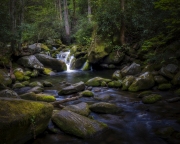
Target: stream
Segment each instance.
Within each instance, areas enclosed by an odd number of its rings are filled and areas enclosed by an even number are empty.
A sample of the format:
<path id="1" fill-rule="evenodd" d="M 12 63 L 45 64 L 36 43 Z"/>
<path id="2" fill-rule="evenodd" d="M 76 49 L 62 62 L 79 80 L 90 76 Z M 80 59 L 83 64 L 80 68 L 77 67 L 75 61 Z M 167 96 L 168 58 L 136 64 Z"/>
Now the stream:
<path id="1" fill-rule="evenodd" d="M 85 144 L 170 144 L 180 144 L 180 139 L 175 138 L 175 140 L 173 136 L 166 138 L 161 138 L 154 133 L 159 129 L 169 127 L 173 127 L 175 131 L 180 131 L 180 125 L 177 121 L 180 117 L 180 102 L 173 103 L 169 103 L 164 100 L 175 97 L 171 91 L 165 92 L 159 91 L 155 91 L 163 96 L 163 100 L 158 102 L 154 104 L 143 104 L 140 98 L 137 98 L 138 93 L 133 93 L 125 91 L 121 91 L 121 89 L 118 89 L 102 87 L 100 88 L 94 87 L 92 90 L 95 95 L 110 95 L 110 98 L 106 102 L 114 103 L 123 109 L 123 112 L 116 114 L 99 114 L 92 112 L 90 113 L 90 117 L 92 117 L 96 120 L 103 122 L 107 124 L 109 128 L 105 131 L 97 135 L 92 138 L 86 139 L 81 139 L 74 136 L 69 135 L 62 132 L 59 134 L 54 134 L 47 132 L 39 136 L 34 140 L 33 140 L 28 143 L 35 144 Z M 71 96 L 59 96 L 58 91 L 60 88 L 60 82 L 65 81 L 69 83 L 75 83 L 81 81 L 85 82 L 89 79 L 98 76 L 105 78 L 110 78 L 115 70 L 91 71 L 86 72 L 77 70 L 79 71 L 73 70 L 75 71 L 64 72 L 60 72 L 53 76 L 46 76 L 35 78 L 34 81 L 39 81 L 41 82 L 45 80 L 52 82 L 54 86 L 49 88 L 45 89 L 44 93 L 48 93 L 54 95 L 58 101 Z M 90 104 L 96 102 L 101 102 L 93 98 L 83 97 L 77 100 L 68 102 L 63 105 L 68 105 L 77 104 L 81 102 L 85 102 Z"/>

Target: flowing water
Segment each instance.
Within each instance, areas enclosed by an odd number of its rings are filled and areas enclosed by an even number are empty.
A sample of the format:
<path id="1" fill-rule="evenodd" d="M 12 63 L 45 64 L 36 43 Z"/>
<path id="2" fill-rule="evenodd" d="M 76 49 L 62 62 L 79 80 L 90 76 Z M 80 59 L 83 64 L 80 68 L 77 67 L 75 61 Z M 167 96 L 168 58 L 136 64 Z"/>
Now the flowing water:
<path id="1" fill-rule="evenodd" d="M 164 139 L 159 137 L 154 133 L 158 128 L 173 127 L 175 131 L 180 132 L 180 126 L 177 122 L 177 119 L 180 118 L 180 102 L 172 103 L 166 103 L 165 99 L 174 97 L 172 92 L 157 92 L 163 96 L 163 100 L 154 104 L 143 104 L 139 98 L 137 98 L 138 93 L 132 93 L 119 90 L 121 89 L 105 88 L 93 88 L 92 90 L 95 95 L 101 95 L 106 94 L 110 95 L 110 99 L 105 102 L 115 103 L 124 110 L 119 114 L 99 114 L 91 112 L 90 116 L 99 121 L 103 122 L 107 124 L 109 128 L 105 131 L 97 135 L 92 138 L 86 139 L 81 139 L 74 136 L 62 133 L 58 134 L 53 134 L 47 132 L 40 136 L 35 140 L 29 143 L 36 144 L 166 144 L 170 143 L 175 144 L 179 144 L 180 140 L 169 138 Z M 50 93 L 55 95 L 57 99 L 63 99 L 69 96 L 58 96 L 58 90 L 60 87 L 60 82 L 65 81 L 71 83 L 75 83 L 81 81 L 85 82 L 89 79 L 96 76 L 100 76 L 106 78 L 111 78 L 112 74 L 115 70 L 106 70 L 104 71 L 91 71 L 87 72 L 79 71 L 65 72 L 57 73 L 56 75 L 52 76 L 41 77 L 34 80 L 41 81 L 45 80 L 50 81 L 54 84 L 54 87 L 45 89 L 45 93 Z M 83 97 L 77 100 L 65 103 L 65 105 L 76 104 L 81 102 L 85 102 L 89 103 L 100 102 L 92 98 L 87 98 Z"/>

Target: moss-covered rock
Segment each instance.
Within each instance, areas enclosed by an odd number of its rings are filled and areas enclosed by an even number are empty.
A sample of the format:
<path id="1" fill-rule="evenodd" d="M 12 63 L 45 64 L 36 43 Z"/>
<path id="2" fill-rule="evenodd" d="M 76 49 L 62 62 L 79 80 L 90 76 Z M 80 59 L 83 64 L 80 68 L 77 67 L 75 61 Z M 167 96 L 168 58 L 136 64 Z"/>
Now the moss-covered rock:
<path id="1" fill-rule="evenodd" d="M 44 87 L 52 87 L 54 85 L 52 83 L 48 81 L 44 81 L 43 84 Z"/>
<path id="2" fill-rule="evenodd" d="M 157 94 L 151 94 L 151 95 L 143 97 L 142 102 L 146 104 L 151 104 L 156 102 L 162 99 L 162 96 Z"/>
<path id="3" fill-rule="evenodd" d="M 67 66 L 66 66 L 65 62 L 59 60 L 43 54 L 37 54 L 35 55 L 38 60 L 46 67 L 48 67 L 52 69 L 53 70 L 55 70 L 59 72 L 60 71 L 66 71 L 67 70 Z"/>
<path id="4" fill-rule="evenodd" d="M 0 111 L 0 130 L 1 128 L 0 137 L 0 143 L 3 144 L 20 144 L 24 143 L 43 132 L 46 128 L 51 117 L 52 113 L 53 107 L 51 104 L 45 103 L 35 102 L 23 100 L 14 99 L 0 98 L 0 106 L 1 104 Z"/>
<path id="5" fill-rule="evenodd" d="M 128 89 L 130 91 L 137 92 L 135 91 L 145 90 L 153 87 L 155 82 L 154 83 L 154 78 L 152 74 L 148 72 L 144 72 L 146 73 L 141 74 L 138 78 L 137 77 Z"/>
<path id="6" fill-rule="evenodd" d="M 162 76 L 158 75 L 159 76 L 154 76 L 154 79 L 156 83 L 161 84 L 169 82 Z"/>
<path id="7" fill-rule="evenodd" d="M 31 76 L 32 72 L 29 70 L 28 70 L 24 72 L 24 75 L 27 76 Z"/>
<path id="8" fill-rule="evenodd" d="M 107 82 L 106 83 L 113 81 L 112 80 L 99 77 L 94 77 L 96 78 L 93 78 L 87 81 L 86 84 L 87 86 L 91 86 L 96 87 L 101 86 L 102 81 L 103 82 Z"/>
<path id="9" fill-rule="evenodd" d="M 55 73 L 49 68 L 44 68 L 43 70 L 43 74 L 48 75 L 53 75 Z"/>
<path id="10" fill-rule="evenodd" d="M 169 71 L 164 67 L 162 67 L 160 71 L 159 72 L 159 73 L 167 78 L 172 79 L 173 79 L 174 75 L 174 74 Z"/>
<path id="11" fill-rule="evenodd" d="M 84 90 L 85 89 L 85 85 L 84 82 L 78 82 L 80 83 L 76 83 L 72 85 L 61 89 L 58 94 L 61 95 L 66 95 L 79 92 Z"/>
<path id="12" fill-rule="evenodd" d="M 112 51 L 108 56 L 104 58 L 103 63 L 108 64 L 118 64 L 123 60 L 125 55 L 123 54 L 125 53 L 119 53 L 119 54 L 118 56 L 116 51 Z"/>
<path id="13" fill-rule="evenodd" d="M 35 87 L 31 88 L 33 89 L 28 90 L 28 92 L 40 93 L 45 90 L 41 87 L 37 86 Z"/>
<path id="14" fill-rule="evenodd" d="M 93 92 L 89 91 L 90 90 L 86 90 L 82 92 L 81 91 L 81 95 L 85 97 L 93 97 L 94 96 Z"/>
<path id="15" fill-rule="evenodd" d="M 70 105 L 63 108 L 64 110 L 68 110 L 76 113 L 84 116 L 88 116 L 90 112 L 90 111 L 89 107 L 87 103 L 81 102 L 81 103 L 74 105 Z"/>
<path id="16" fill-rule="evenodd" d="M 24 79 L 24 73 L 21 71 L 15 71 L 14 74 L 16 78 L 16 80 L 21 81 Z"/>
<path id="17" fill-rule="evenodd" d="M 39 75 L 39 71 L 35 69 L 34 69 L 31 74 L 31 77 L 37 77 Z"/>
<path id="18" fill-rule="evenodd" d="M 13 89 L 18 89 L 26 86 L 19 82 L 15 82 L 17 83 L 13 84 Z"/>
<path id="19" fill-rule="evenodd" d="M 137 97 L 140 98 L 144 98 L 142 97 L 147 96 L 153 93 L 152 92 L 152 91 L 144 91 L 140 93 L 139 93 Z"/>
<path id="20" fill-rule="evenodd" d="M 79 58 L 75 58 L 71 61 L 70 68 L 71 70 L 80 69 L 82 68 L 86 61 L 86 57 L 81 57 Z"/>
<path id="21" fill-rule="evenodd" d="M 100 132 L 106 128 L 107 128 L 107 125 L 103 123 L 97 121 L 75 113 L 67 110 L 62 110 L 58 112 L 55 112 L 52 117 L 52 121 L 63 131 L 70 134 L 77 136 L 77 137 L 86 138 L 90 137 Z"/>
<path id="22" fill-rule="evenodd" d="M 102 81 L 101 84 L 102 87 L 104 87 L 108 86 L 106 82 L 104 81 Z"/>
<path id="23" fill-rule="evenodd" d="M 115 104 L 103 102 L 98 102 L 100 103 L 97 103 L 90 105 L 90 110 L 97 113 L 105 113 L 110 114 L 122 112 L 122 109 L 121 109 L 117 106 Z"/>
<path id="24" fill-rule="evenodd" d="M 117 70 L 113 73 L 112 78 L 114 80 L 121 80 L 122 79 L 122 75 L 120 70 Z"/>
<path id="25" fill-rule="evenodd" d="M 39 101 L 50 102 L 54 102 L 56 100 L 54 96 L 45 94 L 36 94 L 32 92 L 28 93 L 27 93 L 20 95 L 21 99 L 30 100 Z"/>
<path id="26" fill-rule="evenodd" d="M 41 43 L 41 49 L 45 51 L 49 51 L 50 50 L 47 45 Z"/>
<path id="27" fill-rule="evenodd" d="M 120 81 L 112 81 L 108 83 L 108 87 L 115 88 L 120 88 L 122 86 L 122 82 Z"/>
<path id="28" fill-rule="evenodd" d="M 90 64 L 88 60 L 86 60 L 86 61 L 82 68 L 83 71 L 89 71 L 91 68 Z"/>
<path id="29" fill-rule="evenodd" d="M 16 92 L 12 90 L 6 89 L 1 91 L 0 92 L 0 97 L 13 98 L 20 98 Z"/>
<path id="30" fill-rule="evenodd" d="M 29 86 L 29 81 L 23 81 L 22 84 L 26 86 Z"/>
<path id="31" fill-rule="evenodd" d="M 133 76 L 126 76 L 124 80 L 122 82 L 122 90 L 128 90 L 128 89 L 135 79 L 135 77 Z"/>
<path id="32" fill-rule="evenodd" d="M 167 90 L 171 89 L 172 85 L 169 83 L 163 83 L 165 84 L 160 84 L 158 87 L 159 90 Z"/>
<path id="33" fill-rule="evenodd" d="M 31 78 L 28 76 L 24 76 L 24 79 L 22 80 L 29 81 Z"/>
<path id="34" fill-rule="evenodd" d="M 31 87 L 37 87 L 35 86 L 43 87 L 43 84 L 39 82 L 35 81 L 33 82 L 32 82 L 28 85 Z"/>
<path id="35" fill-rule="evenodd" d="M 10 85 L 12 82 L 11 78 L 8 76 L 8 72 L 2 69 L 0 69 L 0 91 L 2 89 L 6 89 L 6 86 Z"/>

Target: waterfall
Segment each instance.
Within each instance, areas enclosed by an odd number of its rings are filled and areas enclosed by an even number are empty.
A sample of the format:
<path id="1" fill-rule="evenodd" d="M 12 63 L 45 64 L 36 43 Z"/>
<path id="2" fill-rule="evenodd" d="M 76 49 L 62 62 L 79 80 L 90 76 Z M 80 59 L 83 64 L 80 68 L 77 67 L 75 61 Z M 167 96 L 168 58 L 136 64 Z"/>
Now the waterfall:
<path id="1" fill-rule="evenodd" d="M 70 69 L 70 65 L 72 60 L 74 57 L 75 56 L 70 56 L 70 51 L 64 52 L 61 51 L 58 55 L 57 53 L 57 59 L 58 59 L 65 62 L 65 63 L 67 67 L 67 71 L 72 71 Z"/>

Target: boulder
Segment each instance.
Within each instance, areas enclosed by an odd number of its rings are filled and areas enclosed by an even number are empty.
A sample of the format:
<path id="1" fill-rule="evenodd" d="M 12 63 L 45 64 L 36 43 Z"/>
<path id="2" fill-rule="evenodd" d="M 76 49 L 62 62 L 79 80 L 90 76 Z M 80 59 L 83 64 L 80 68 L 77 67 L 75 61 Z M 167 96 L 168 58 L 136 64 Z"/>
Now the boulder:
<path id="1" fill-rule="evenodd" d="M 99 77 L 94 77 L 96 78 L 93 78 L 87 81 L 86 84 L 87 86 L 91 86 L 96 87 L 101 86 L 102 81 L 103 82 L 107 82 L 106 83 L 113 81 L 112 80 Z"/>
<path id="2" fill-rule="evenodd" d="M 112 51 L 109 55 L 104 58 L 103 63 L 108 64 L 118 64 L 123 60 L 125 55 L 123 54 L 125 53 L 119 53 L 115 51 Z"/>
<path id="3" fill-rule="evenodd" d="M 158 76 L 154 76 L 154 78 L 155 82 L 159 84 L 166 83 L 168 82 L 163 76 L 159 75 Z"/>
<path id="4" fill-rule="evenodd" d="M 178 68 L 178 66 L 174 64 L 168 64 L 165 68 L 167 71 L 173 74 L 177 72 Z"/>
<path id="5" fill-rule="evenodd" d="M 63 131 L 70 134 L 77 136 L 77 137 L 86 138 L 90 137 L 102 131 L 106 128 L 107 128 L 107 125 L 103 123 L 86 117 L 75 113 L 67 110 L 62 110 L 58 112 L 55 112 L 52 117 L 52 121 Z"/>
<path id="6" fill-rule="evenodd" d="M 2 89 L 6 89 L 6 86 L 10 85 L 12 82 L 11 78 L 9 77 L 8 72 L 2 69 L 0 69 L 0 91 Z"/>
<path id="7" fill-rule="evenodd" d="M 1 129 L 0 136 L 0 143 L 3 144 L 22 144 L 35 137 L 44 131 L 47 127 L 52 114 L 53 107 L 51 104 L 45 103 L 35 102 L 23 100 L 6 98 L 0 98 L 0 106 L 1 104 L 0 111 L 0 131 Z"/>
<path id="8" fill-rule="evenodd" d="M 146 104 L 152 104 L 162 99 L 162 96 L 157 94 L 153 94 L 143 97 L 142 102 Z"/>
<path id="9" fill-rule="evenodd" d="M 20 98 L 16 92 L 12 90 L 8 89 L 7 89 L 0 91 L 0 97 L 13 98 Z"/>
<path id="10" fill-rule="evenodd" d="M 154 81 L 153 75 L 149 72 L 146 72 L 142 74 L 134 80 L 134 81 L 128 89 L 130 91 L 134 91 L 134 92 L 136 91 L 145 90 L 153 87 L 155 82 Z"/>
<path id="11" fill-rule="evenodd" d="M 163 83 L 165 84 L 160 84 L 158 87 L 159 90 L 167 90 L 171 89 L 172 85 L 169 83 Z"/>
<path id="12" fill-rule="evenodd" d="M 39 87 L 43 87 L 43 84 L 41 82 L 35 81 L 33 83 L 32 81 L 29 85 L 30 87 L 34 87 L 38 86 Z"/>
<path id="13" fill-rule="evenodd" d="M 13 84 L 13 89 L 18 89 L 24 87 L 25 87 L 25 85 L 19 82 L 15 82 L 17 83 Z"/>
<path id="14" fill-rule="evenodd" d="M 110 103 L 102 102 L 98 102 L 100 103 L 97 103 L 90 105 L 90 110 L 97 113 L 101 113 L 112 114 L 122 112 L 122 109 L 121 109 L 114 104 Z"/>
<path id="15" fill-rule="evenodd" d="M 73 84 L 73 85 L 66 87 L 61 89 L 58 94 L 61 95 L 66 95 L 76 93 L 84 90 L 85 89 L 85 85 L 84 82 L 81 81 L 81 82 Z"/>
<path id="16" fill-rule="evenodd" d="M 36 94 L 32 92 L 28 92 L 30 93 L 26 93 L 21 95 L 20 96 L 21 99 L 30 100 L 39 101 L 50 102 L 54 102 L 56 100 L 54 96 L 45 94 Z"/>
<path id="17" fill-rule="evenodd" d="M 63 71 L 67 70 L 67 66 L 66 66 L 65 62 L 62 61 L 51 57 L 47 55 L 41 54 L 37 54 L 35 55 L 38 60 L 46 67 L 48 67 L 52 69 L 53 70 L 59 71 Z"/>
<path id="18" fill-rule="evenodd" d="M 13 73 L 14 73 L 15 77 L 17 81 L 21 81 L 24 80 L 24 72 L 22 68 L 16 68 Z"/>
<path id="19" fill-rule="evenodd" d="M 117 70 L 113 73 L 112 78 L 114 80 L 121 80 L 122 79 L 122 75 L 120 70 Z"/>
<path id="20" fill-rule="evenodd" d="M 122 90 L 128 90 L 128 89 L 135 79 L 135 77 L 133 76 L 126 76 L 122 83 Z"/>
<path id="21" fill-rule="evenodd" d="M 29 55 L 31 56 L 25 56 L 20 58 L 17 62 L 19 64 L 25 67 L 26 68 L 31 68 L 41 70 L 45 69 L 44 68 L 43 64 L 39 62 L 39 60 L 33 55 Z"/>
<path id="22" fill-rule="evenodd" d="M 81 91 L 81 95 L 85 97 L 93 97 L 94 96 L 93 92 L 89 91 L 90 90 L 86 90 L 82 92 Z"/>
<path id="23" fill-rule="evenodd" d="M 120 81 L 112 81 L 108 83 L 108 87 L 115 88 L 120 88 L 122 86 L 122 82 Z"/>
<path id="24" fill-rule="evenodd" d="M 83 57 L 79 58 L 75 58 L 71 61 L 70 68 L 71 70 L 80 69 L 82 68 L 85 63 L 87 58 L 86 57 Z"/>
<path id="25" fill-rule="evenodd" d="M 166 67 L 162 67 L 159 72 L 162 76 L 167 77 L 165 78 L 173 79 L 174 75 L 174 74 L 167 70 Z"/>
<path id="26" fill-rule="evenodd" d="M 126 67 L 121 70 L 121 73 L 123 77 L 129 75 L 135 75 L 140 73 L 141 71 L 141 66 L 138 64 L 134 63 L 133 62 L 130 66 Z"/>
<path id="27" fill-rule="evenodd" d="M 68 110 L 76 113 L 84 116 L 88 116 L 90 112 L 90 111 L 89 107 L 87 103 L 81 102 L 81 103 L 74 105 L 70 105 L 63 108 L 63 110 Z"/>
<path id="28" fill-rule="evenodd" d="M 26 92 L 29 92 L 40 93 L 45 90 L 41 87 L 37 86 L 35 87 L 34 87 L 31 89 Z"/>
<path id="29" fill-rule="evenodd" d="M 174 77 L 172 81 L 173 85 L 180 85 L 180 70 Z"/>

